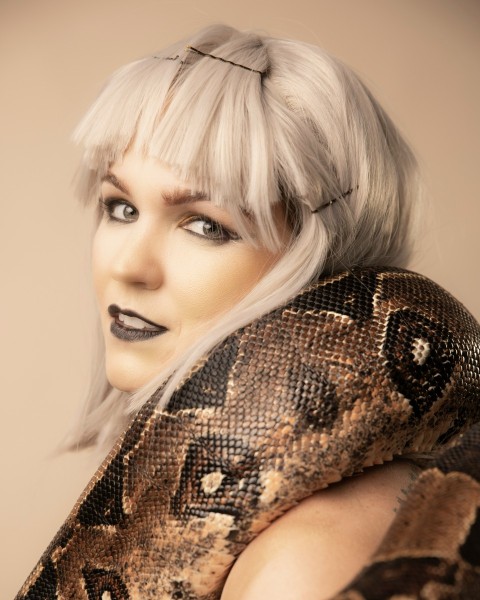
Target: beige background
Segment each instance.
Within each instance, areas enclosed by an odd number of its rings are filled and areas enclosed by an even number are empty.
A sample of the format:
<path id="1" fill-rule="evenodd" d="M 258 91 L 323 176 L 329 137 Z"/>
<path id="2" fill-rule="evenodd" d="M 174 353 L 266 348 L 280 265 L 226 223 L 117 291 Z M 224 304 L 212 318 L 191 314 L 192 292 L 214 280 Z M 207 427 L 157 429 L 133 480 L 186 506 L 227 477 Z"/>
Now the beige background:
<path id="1" fill-rule="evenodd" d="M 88 270 L 88 217 L 73 200 L 70 183 L 79 154 L 69 141 L 69 134 L 107 75 L 116 67 L 132 59 L 157 50 L 185 34 L 213 22 L 225 22 L 241 28 L 261 28 L 275 35 L 299 38 L 322 45 L 354 67 L 367 81 L 412 143 L 423 165 L 431 198 L 431 215 L 413 267 L 445 285 L 480 318 L 478 273 L 480 104 L 480 2 L 473 0 L 243 0 L 235 3 L 224 0 L 171 1 L 159 0 L 0 0 L 0 77 L 1 267 L 2 283 L 1 332 L 2 374 L 0 556 L 1 572 L 0 597 L 11 598 L 62 521 L 92 470 L 84 456 L 51 456 L 74 414 L 87 382 L 92 306 Z"/>

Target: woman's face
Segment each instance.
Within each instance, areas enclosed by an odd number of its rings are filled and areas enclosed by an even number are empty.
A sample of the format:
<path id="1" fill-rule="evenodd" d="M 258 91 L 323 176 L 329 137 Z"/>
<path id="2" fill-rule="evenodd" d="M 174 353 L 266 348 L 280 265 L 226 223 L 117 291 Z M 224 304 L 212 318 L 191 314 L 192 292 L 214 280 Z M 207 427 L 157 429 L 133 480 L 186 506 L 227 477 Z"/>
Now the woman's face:
<path id="1" fill-rule="evenodd" d="M 117 389 L 133 391 L 149 381 L 167 364 L 209 328 L 218 316 L 238 302 L 272 266 L 280 256 L 261 247 L 256 248 L 239 237 L 229 211 L 215 206 L 206 198 L 189 189 L 188 183 L 179 180 L 171 170 L 158 161 L 128 152 L 121 162 L 114 163 L 102 183 L 100 201 L 103 214 L 94 239 L 93 252 L 93 274 L 106 348 L 106 367 L 108 380 Z M 285 243 L 289 235 L 285 232 Z"/>

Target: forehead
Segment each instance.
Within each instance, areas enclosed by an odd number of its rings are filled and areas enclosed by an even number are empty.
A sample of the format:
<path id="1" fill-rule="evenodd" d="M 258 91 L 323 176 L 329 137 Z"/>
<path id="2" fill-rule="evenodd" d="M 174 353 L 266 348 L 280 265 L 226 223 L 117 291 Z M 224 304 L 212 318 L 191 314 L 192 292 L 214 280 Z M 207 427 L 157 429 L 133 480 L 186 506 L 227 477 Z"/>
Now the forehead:
<path id="1" fill-rule="evenodd" d="M 112 185 L 127 195 L 134 195 L 138 193 L 151 192 L 160 194 L 167 204 L 179 204 L 196 200 L 207 200 L 205 192 L 195 190 L 186 182 L 178 177 L 173 169 L 158 159 L 142 155 L 133 151 L 129 151 L 119 160 L 113 163 L 101 180 Z"/>

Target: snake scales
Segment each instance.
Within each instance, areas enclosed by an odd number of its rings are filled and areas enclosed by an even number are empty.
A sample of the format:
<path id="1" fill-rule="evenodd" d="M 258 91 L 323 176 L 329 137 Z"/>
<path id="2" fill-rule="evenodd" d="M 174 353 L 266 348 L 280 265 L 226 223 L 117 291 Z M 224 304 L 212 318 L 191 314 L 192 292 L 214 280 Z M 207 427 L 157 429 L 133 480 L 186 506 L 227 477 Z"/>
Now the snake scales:
<path id="1" fill-rule="evenodd" d="M 365 268 L 339 274 L 313 284 L 288 303 L 231 335 L 193 370 L 162 411 L 157 408 L 158 393 L 153 395 L 112 449 L 17 596 L 17 600 L 69 600 L 218 599 L 229 566 L 250 541 L 279 515 L 313 492 L 369 466 L 402 454 L 452 446 L 461 432 L 480 420 L 480 329 L 474 318 L 451 296 L 425 277 L 404 270 Z M 349 600 L 398 598 L 457 599 L 473 598 L 480 581 L 480 429 L 473 429 L 457 447 L 446 451 L 435 468 L 425 470 L 371 563 L 338 599 Z"/>

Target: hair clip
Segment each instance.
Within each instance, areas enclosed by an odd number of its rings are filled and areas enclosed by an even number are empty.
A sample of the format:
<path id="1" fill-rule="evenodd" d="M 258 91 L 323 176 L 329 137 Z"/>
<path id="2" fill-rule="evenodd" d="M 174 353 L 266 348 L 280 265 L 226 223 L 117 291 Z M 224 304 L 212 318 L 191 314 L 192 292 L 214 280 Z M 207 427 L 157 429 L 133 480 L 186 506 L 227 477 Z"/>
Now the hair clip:
<path id="1" fill-rule="evenodd" d="M 260 71 L 249 67 L 212 54 L 206 53 L 192 46 L 188 45 L 185 47 L 185 51 L 190 51 L 204 57 L 208 57 L 217 60 L 221 61 L 228 64 L 242 68 L 248 71 L 258 73 L 263 78 L 267 73 L 267 71 Z M 185 63 L 185 60 L 180 60 L 180 56 L 177 54 L 176 56 L 170 57 L 153 56 L 152 58 L 157 59 L 170 60 L 172 61 L 179 60 L 182 65 Z"/>
<path id="2" fill-rule="evenodd" d="M 320 212 L 319 211 L 330 206 L 339 200 L 343 199 L 347 197 L 352 194 L 354 190 L 358 189 L 359 186 L 354 187 L 356 188 L 351 188 L 337 197 L 336 197 L 321 205 L 315 209 L 311 211 L 312 215 L 314 213 Z"/>
<path id="3" fill-rule="evenodd" d="M 221 62 L 227 63 L 234 66 L 240 67 L 246 70 L 260 74 L 262 77 L 266 75 L 266 71 L 260 71 L 249 67 L 239 63 L 234 62 L 224 58 L 208 53 L 206 53 L 192 46 L 187 45 L 185 49 L 191 51 L 200 55 L 200 56 L 214 58 L 212 59 L 223 61 Z"/>

